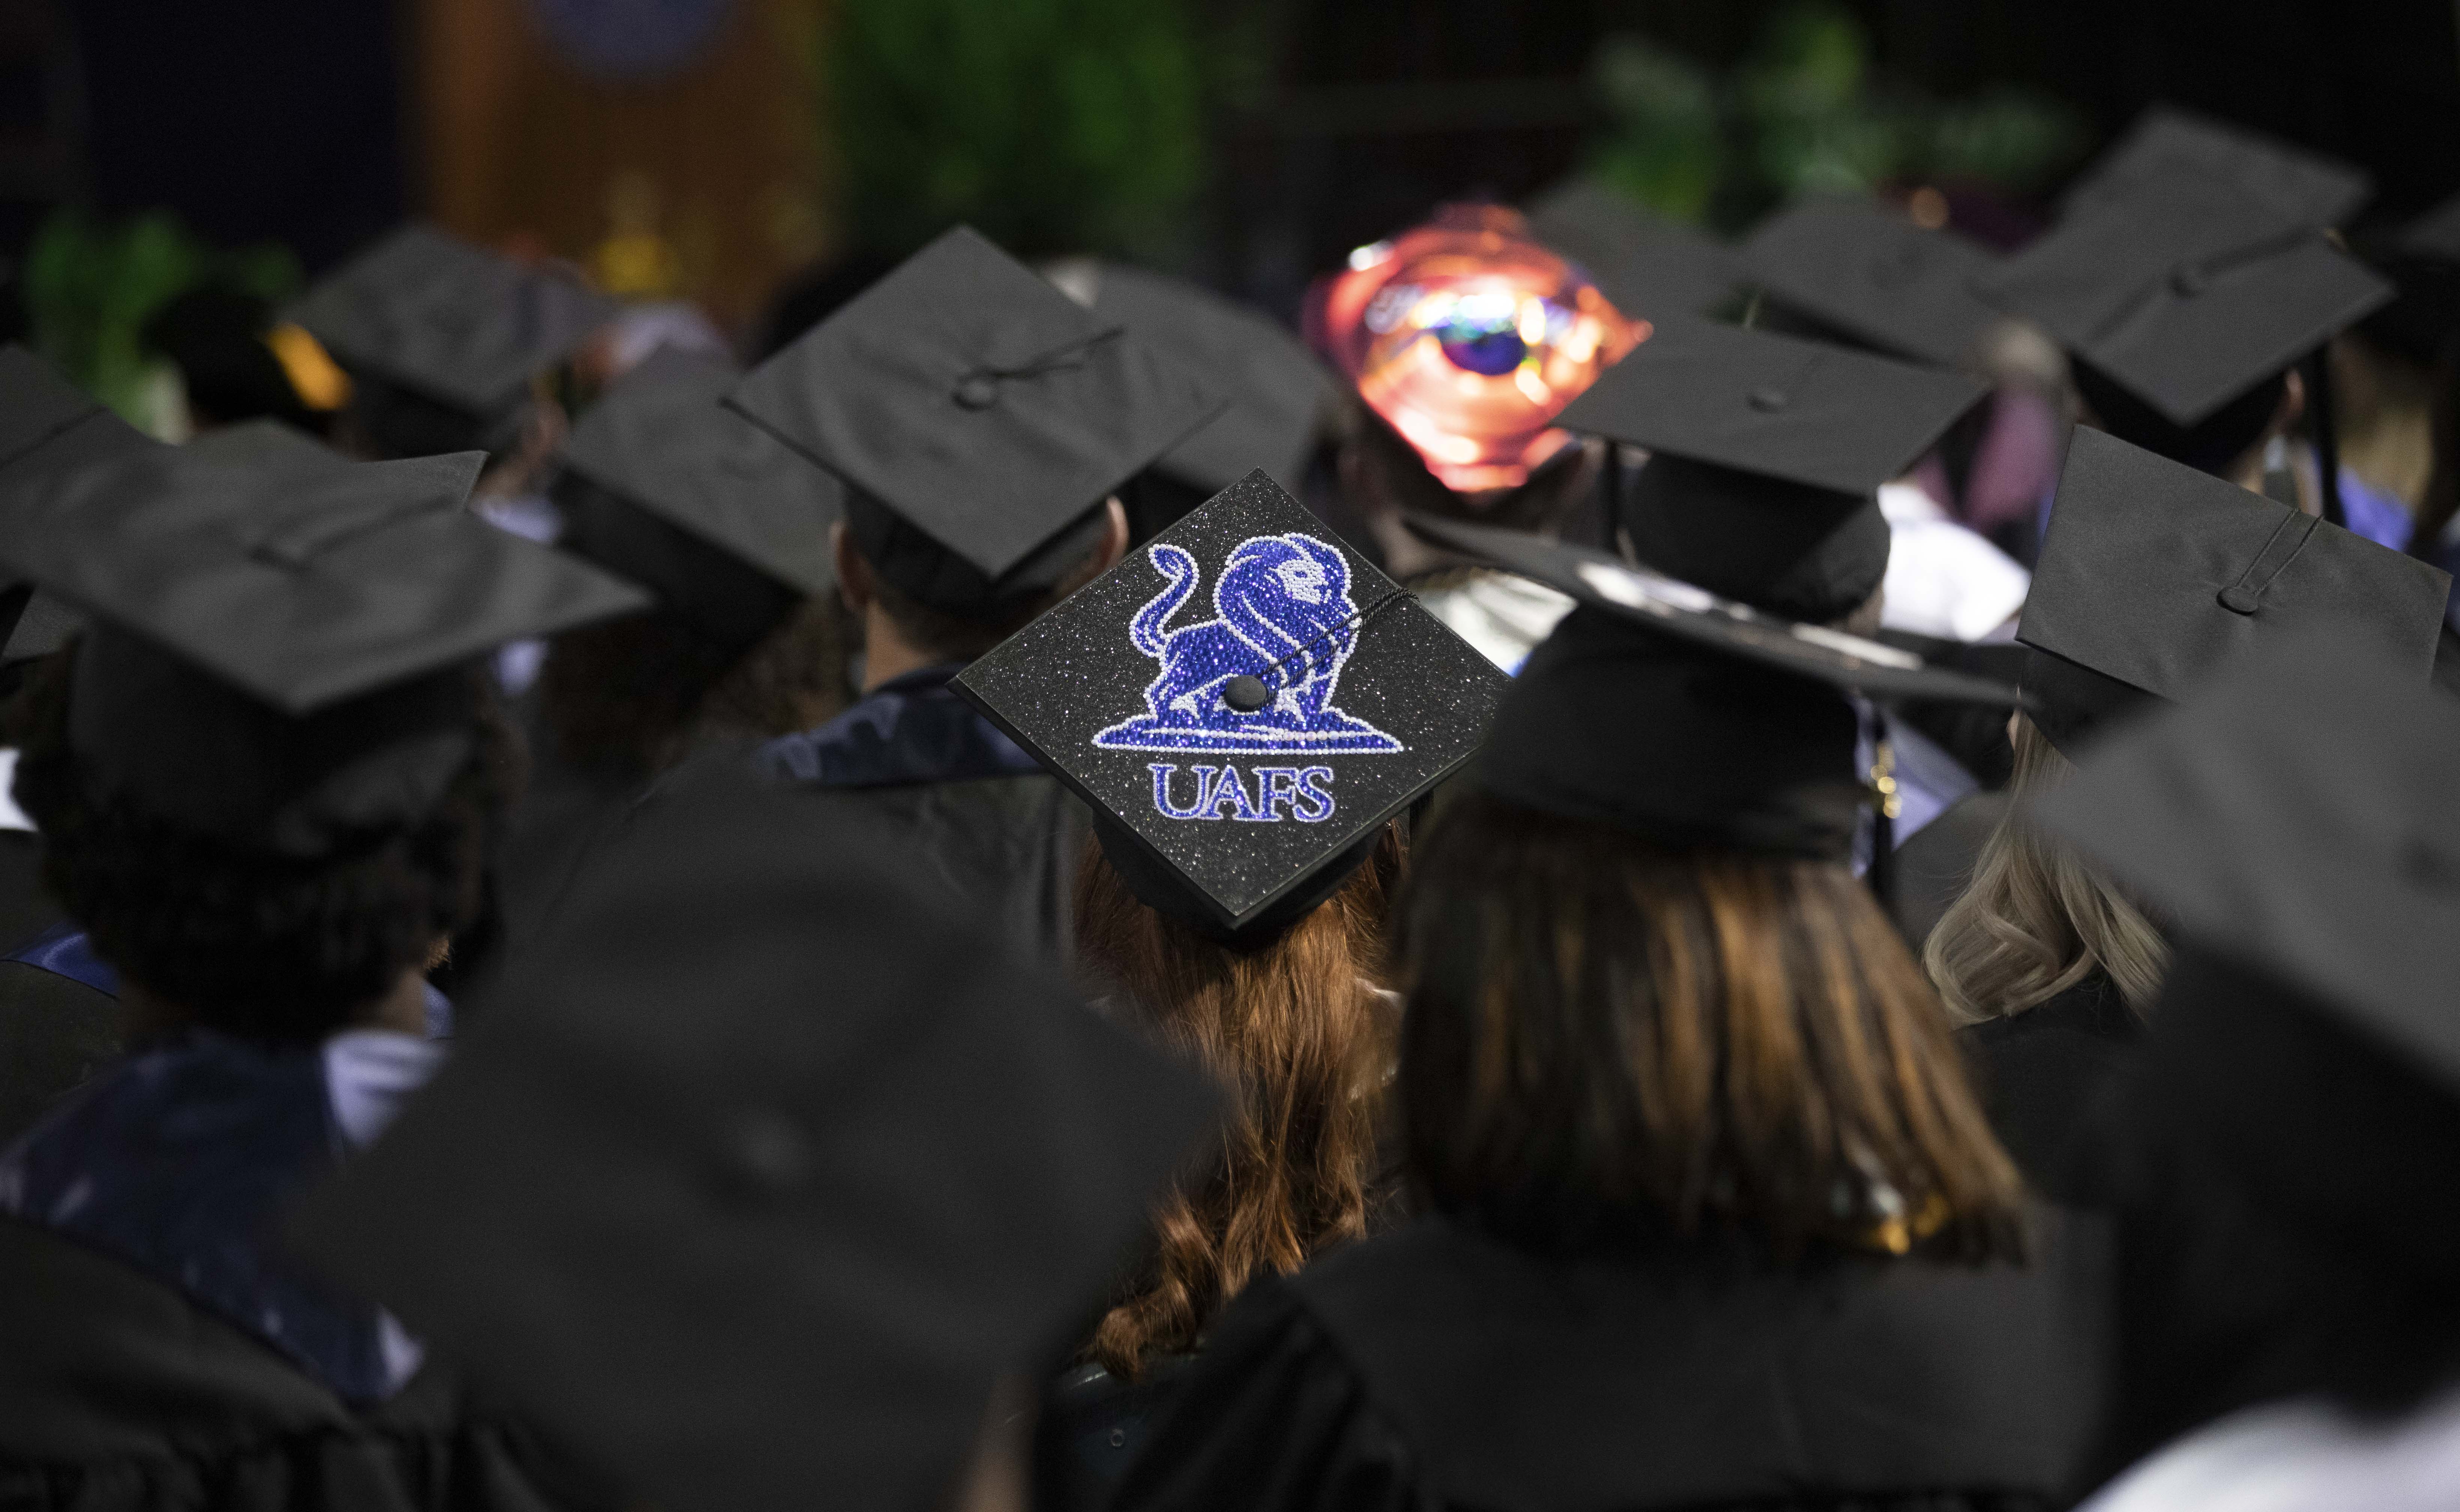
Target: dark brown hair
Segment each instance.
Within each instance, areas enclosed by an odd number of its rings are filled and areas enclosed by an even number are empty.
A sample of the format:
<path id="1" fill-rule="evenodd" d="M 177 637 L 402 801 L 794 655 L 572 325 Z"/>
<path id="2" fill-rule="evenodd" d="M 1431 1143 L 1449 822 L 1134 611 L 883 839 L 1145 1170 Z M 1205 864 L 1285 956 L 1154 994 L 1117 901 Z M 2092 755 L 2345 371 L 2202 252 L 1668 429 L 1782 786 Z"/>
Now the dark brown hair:
<path id="1" fill-rule="evenodd" d="M 1222 944 L 1136 900 L 1094 842 L 1088 844 L 1074 894 L 1081 964 L 1112 980 L 1118 1003 L 1167 1042 L 1194 1055 L 1238 1091 L 1218 1159 L 1173 1189 L 1156 1207 L 1154 1253 L 1098 1325 L 1086 1354 L 1130 1379 L 1156 1356 L 1189 1350 L 1219 1310 L 1261 1271 L 1293 1272 L 1322 1248 L 1367 1233 L 1381 1088 L 1391 1059 L 1389 1015 L 1378 996 L 1384 906 L 1402 862 L 1398 832 L 1389 828 L 1370 858 L 1331 898 L 1253 949 Z"/>
<path id="2" fill-rule="evenodd" d="M 99 787 L 86 760 L 70 746 L 66 726 L 73 650 L 49 657 L 8 709 L 9 735 L 22 742 L 13 796 L 42 831 L 44 882 L 98 953 L 130 979 L 223 1033 L 266 1041 L 316 1043 L 426 962 L 435 941 L 465 929 L 479 917 L 483 864 L 525 774 L 519 740 L 497 709 L 488 673 L 470 671 L 481 693 L 472 754 L 435 805 L 418 820 L 376 834 L 339 855 L 305 861 L 194 832 Z"/>
<path id="3" fill-rule="evenodd" d="M 541 675 L 541 697 L 561 756 L 572 764 L 637 782 L 670 768 L 702 742 L 731 737 L 764 739 L 815 727 L 851 702 L 842 611 L 835 593 L 802 599 L 750 648 L 712 635 L 668 608 L 605 622 L 559 636 Z"/>
<path id="4" fill-rule="evenodd" d="M 1399 1094 L 1411 1176 L 1432 1205 L 1532 1248 L 1580 1250 L 1739 1232 L 1790 1256 L 1813 1243 L 1984 1258 L 2019 1250 L 2019 1177 L 1990 1133 L 1935 994 L 1866 889 L 1839 864 L 1731 851 L 1674 851 L 1609 827 L 1563 820 L 1472 792 L 1436 816 L 1398 905 L 1395 936 L 1407 998 Z"/>

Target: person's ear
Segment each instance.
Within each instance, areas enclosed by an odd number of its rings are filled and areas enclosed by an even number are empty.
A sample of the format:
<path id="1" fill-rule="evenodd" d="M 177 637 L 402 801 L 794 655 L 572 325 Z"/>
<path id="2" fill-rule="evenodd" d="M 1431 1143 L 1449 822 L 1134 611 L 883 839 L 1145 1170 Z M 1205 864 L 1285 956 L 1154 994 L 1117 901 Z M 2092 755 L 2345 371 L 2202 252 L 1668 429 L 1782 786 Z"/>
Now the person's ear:
<path id="1" fill-rule="evenodd" d="M 836 522 L 830 527 L 830 545 L 839 595 L 850 612 L 859 619 L 865 614 L 878 596 L 871 566 L 855 545 L 844 522 Z"/>
<path id="2" fill-rule="evenodd" d="M 1122 501 L 1114 495 L 1106 500 L 1104 532 L 1092 558 L 1092 570 L 1085 575 L 1085 581 L 1090 581 L 1118 563 L 1126 553 L 1130 538 L 1130 526 Z"/>
<path id="3" fill-rule="evenodd" d="M 2306 403 L 2305 387 L 2302 374 L 2293 367 L 2285 373 L 2282 394 L 2265 434 L 2265 439 L 2287 434 L 2302 416 Z"/>

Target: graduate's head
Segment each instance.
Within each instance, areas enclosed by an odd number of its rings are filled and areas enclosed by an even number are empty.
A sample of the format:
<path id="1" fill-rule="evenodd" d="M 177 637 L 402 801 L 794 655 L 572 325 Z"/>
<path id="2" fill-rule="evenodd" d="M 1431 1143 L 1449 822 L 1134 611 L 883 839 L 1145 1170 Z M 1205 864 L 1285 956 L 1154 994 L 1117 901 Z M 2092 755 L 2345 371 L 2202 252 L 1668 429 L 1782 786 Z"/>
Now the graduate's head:
<path id="1" fill-rule="evenodd" d="M 858 608 L 877 604 L 905 640 L 945 660 L 984 650 L 1117 558 L 1127 528 L 1116 490 L 1219 414 L 1223 404 L 1192 372 L 1123 324 L 1087 309 L 968 228 L 951 229 L 749 374 L 726 396 L 729 406 L 844 483 L 845 500 L 838 552 L 840 588 Z"/>
<path id="2" fill-rule="evenodd" d="M 518 779 L 518 744 L 497 712 L 484 655 L 508 639 L 547 634 L 645 607 L 647 594 L 597 569 L 490 527 L 466 509 L 476 456 L 351 464 L 304 437 L 286 442 L 241 429 L 195 451 L 167 448 L 51 478 L 15 495 L 0 539 L 0 558 L 88 615 L 74 653 L 53 659 L 32 691 L 15 779 L 17 799 L 44 834 L 47 880 L 66 909 L 132 986 L 199 1022 L 267 1038 L 317 1038 L 393 990 L 475 913 L 487 849 Z"/>
<path id="3" fill-rule="evenodd" d="M 493 708 L 482 671 L 456 671 L 441 696 L 465 703 L 466 750 L 415 815 L 364 830 L 349 846 L 299 856 L 210 831 L 162 812 L 139 791 L 112 782 L 71 738 L 75 655 L 46 662 L 20 700 L 15 798 L 44 836 L 44 882 L 100 954 L 127 979 L 201 1026 L 261 1040 L 313 1043 L 385 995 L 477 916 L 483 866 L 510 802 L 520 763 L 517 738 Z"/>
<path id="4" fill-rule="evenodd" d="M 558 640 L 541 679 L 543 703 L 562 759 L 630 781 L 655 775 L 710 740 L 768 738 L 818 725 L 847 702 L 845 649 L 830 531 L 841 513 L 842 489 L 835 479 L 718 402 L 736 377 L 724 360 L 668 349 L 641 363 L 602 395 L 571 436 L 554 494 L 565 522 L 558 546 L 646 587 L 658 599 L 651 612 L 582 628 Z"/>
<path id="5" fill-rule="evenodd" d="M 1521 1244 L 1567 1251 L 1744 1235 L 1792 1256 L 1810 1245 L 1983 1259 L 2018 1243 L 2016 1173 L 1994 1139 L 1935 996 L 1874 893 L 1849 867 L 1874 790 L 1858 779 L 1854 688 L 1872 699 L 1941 698 L 2004 708 L 2016 692 L 1824 628 L 1790 624 L 1590 552 L 1497 531 L 1436 526 L 1436 540 L 1530 576 L 1580 601 L 1514 679 L 1466 781 L 1439 805 L 1417 842 L 1394 919 L 1399 985 L 1406 997 L 1399 1093 L 1413 1181 L 1435 1206 Z"/>

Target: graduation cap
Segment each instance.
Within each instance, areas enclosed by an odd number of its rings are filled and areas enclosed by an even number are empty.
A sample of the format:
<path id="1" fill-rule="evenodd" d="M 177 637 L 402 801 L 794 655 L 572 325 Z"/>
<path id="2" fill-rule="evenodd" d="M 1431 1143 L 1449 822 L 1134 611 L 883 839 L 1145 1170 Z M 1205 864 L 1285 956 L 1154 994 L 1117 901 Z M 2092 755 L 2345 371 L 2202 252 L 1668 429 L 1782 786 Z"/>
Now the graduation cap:
<path id="1" fill-rule="evenodd" d="M 2372 196 L 2372 180 L 2361 167 L 2209 117 L 2167 105 L 2145 111 L 2125 136 L 2065 193 L 2063 210 L 2072 215 L 2109 201 L 2141 201 L 2151 187 L 2178 172 L 2225 183 L 2281 220 L 2302 226 L 2319 228 L 2343 224 Z"/>
<path id="2" fill-rule="evenodd" d="M 237 843 L 307 857 L 425 812 L 468 756 L 477 690 L 466 665 L 496 645 L 638 608 L 647 599 L 637 587 L 485 525 L 463 507 L 481 460 L 476 454 L 366 465 L 305 457 L 299 466 L 234 465 L 169 449 L 42 479 L 0 511 L 0 564 L 84 613 L 93 628 L 78 645 L 69 737 L 105 785 L 182 826 Z"/>
<path id="3" fill-rule="evenodd" d="M 462 418 L 475 437 L 517 410 L 534 375 L 565 360 L 616 312 L 614 304 L 553 268 L 528 266 L 423 224 L 412 224 L 393 232 L 311 287 L 286 312 L 361 382 L 371 378 Z"/>
<path id="4" fill-rule="evenodd" d="M 866 560 L 900 589 L 927 607 L 981 619 L 1049 589 L 1081 563 L 1101 531 L 1101 504 L 1127 479 L 1178 445 L 1223 406 L 1197 376 L 1119 321 L 1090 312 L 966 226 L 951 230 L 741 380 L 726 402 L 847 483 L 847 523 Z"/>
<path id="5" fill-rule="evenodd" d="M 43 478 L 106 464 L 158 449 L 160 444 L 129 425 L 25 348 L 13 343 L 0 348 L 0 514 L 15 507 Z M 57 599 L 24 582 L 0 588 L 0 669 L 12 668 L 61 650 L 82 626 L 76 614 Z"/>
<path id="6" fill-rule="evenodd" d="M 1947 230 L 1919 227 L 1895 207 L 1872 199 L 1817 196 L 1801 199 L 1758 226 L 1742 249 L 1743 265 L 1772 299 L 1821 327 L 1890 353 L 1942 366 L 1959 366 L 1972 359 L 1983 333 L 2005 316 L 1973 291 L 1973 281 L 1998 265 L 1998 255 Z"/>
<path id="7" fill-rule="evenodd" d="M 1985 299 L 2041 325 L 2076 358 L 2177 427 L 2193 427 L 2254 387 L 2291 367 L 2336 333 L 2391 297 L 2391 286 L 2331 244 L 2312 222 L 2293 220 L 2219 179 L 2175 166 L 2132 181 L 2127 196 L 2097 197 L 1976 285 Z"/>
<path id="8" fill-rule="evenodd" d="M 1324 899 L 1367 854 L 1388 820 L 1470 758 L 1506 684 L 1500 671 L 1257 470 L 969 667 L 953 686 L 1089 803 L 1107 854 L 1140 900 L 1220 938 L 1259 938 Z"/>
<path id="9" fill-rule="evenodd" d="M 550 932 L 510 968 L 492 1013 L 375 1145 L 303 1206 L 293 1230 L 304 1254 L 619 1478 L 635 1500 L 678 1511 L 930 1506 L 949 1488 L 1001 1374 L 1043 1369 L 1071 1344 L 1145 1230 L 1149 1204 L 1221 1107 L 1214 1086 L 1101 1020 L 1040 966 L 1008 956 L 892 864 L 896 842 L 824 798 L 730 781 L 692 782 L 642 808 Z"/>
<path id="10" fill-rule="evenodd" d="M 1555 587 L 1580 605 L 1534 652 L 1505 698 L 1472 780 L 1500 798 L 1549 813 L 1619 825 L 1676 845 L 1719 844 L 1839 861 L 1851 854 L 1859 810 L 1870 799 L 1853 769 L 1860 722 L 1845 690 L 1877 699 L 2016 706 L 2018 690 L 1988 679 L 1929 665 L 1910 652 L 1818 626 L 1790 622 L 1595 551 L 1529 535 L 1412 515 L 1410 527 L 1444 546 Z"/>
<path id="11" fill-rule="evenodd" d="M 307 470 L 344 470 L 353 465 L 353 460 L 300 428 L 277 418 L 264 417 L 215 428 L 183 444 L 185 457 L 236 468 L 251 468 L 268 472 Z"/>
<path id="12" fill-rule="evenodd" d="M 2350 621 L 2264 648 L 2188 704 L 2110 737 L 2063 788 L 2037 804 L 2038 820 L 2093 857 L 2173 924 L 2182 948 L 2154 1015 L 2145 1085 L 2133 1110 L 2217 1151 L 2250 1184 L 2239 1196 L 2295 1215 L 2315 1243 L 2344 1246 L 2444 1286 L 2460 1254 L 2460 1219 L 2418 1194 L 2441 1189 L 2460 1151 L 2460 705 L 2383 657 L 2371 628 Z"/>
<path id="13" fill-rule="evenodd" d="M 1660 217 L 1628 195 L 1596 179 L 1582 176 L 1559 183 L 1526 207 L 1529 226 L 1538 240 L 1581 266 L 1616 309 L 1636 318 L 1655 320 L 1663 313 L 1705 313 L 1729 298 L 1743 275 L 1734 250 L 1705 231 Z"/>
<path id="14" fill-rule="evenodd" d="M 835 584 L 829 531 L 842 512 L 843 485 L 721 402 L 739 377 L 730 363 L 667 347 L 628 373 L 594 404 L 570 436 L 563 456 L 568 477 L 583 486 L 558 488 L 566 522 L 560 545 L 654 590 L 662 602 L 729 640 L 753 640 L 800 599 L 825 594 Z"/>
<path id="15" fill-rule="evenodd" d="M 1817 622 L 1837 619 L 1865 602 L 1883 581 L 1890 536 L 1874 496 L 1878 484 L 1900 475 L 1988 391 L 1968 377 L 1814 342 L 1693 319 L 1669 321 L 1560 415 L 1562 425 L 1648 449 L 1653 454 L 1624 505 L 1622 524 L 1637 558 L 1661 572 L 1785 617 Z"/>
<path id="16" fill-rule="evenodd" d="M 1301 481 L 1324 419 L 1338 396 L 1330 373 L 1297 335 L 1264 314 L 1187 281 L 1122 264 L 1076 259 L 1050 269 L 1051 281 L 1104 320 L 1114 321 L 1229 395 L 1226 410 L 1156 460 L 1151 469 L 1208 498 L 1260 466 L 1289 487 Z"/>
<path id="17" fill-rule="evenodd" d="M 2074 432 L 2017 636 L 2031 650 L 2025 679 L 2037 724 L 2058 749 L 2072 756 L 2107 721 L 2155 699 L 2178 700 L 2242 658 L 2343 621 L 2362 624 L 2382 641 L 2372 659 L 2423 691 L 2431 675 L 2449 586 L 2449 574 L 2289 506 L 2081 426 Z"/>
<path id="18" fill-rule="evenodd" d="M 1307 337 L 1354 384 L 1361 400 L 1411 447 L 1441 484 L 1462 494 L 1515 488 L 1573 442 L 1555 420 L 1565 405 L 1650 333 L 1650 323 L 1622 312 L 1593 284 L 1585 270 L 1534 239 L 1519 213 L 1495 205 L 1454 205 L 1401 236 L 1353 250 L 1345 270 L 1319 281 L 1308 295 Z"/>

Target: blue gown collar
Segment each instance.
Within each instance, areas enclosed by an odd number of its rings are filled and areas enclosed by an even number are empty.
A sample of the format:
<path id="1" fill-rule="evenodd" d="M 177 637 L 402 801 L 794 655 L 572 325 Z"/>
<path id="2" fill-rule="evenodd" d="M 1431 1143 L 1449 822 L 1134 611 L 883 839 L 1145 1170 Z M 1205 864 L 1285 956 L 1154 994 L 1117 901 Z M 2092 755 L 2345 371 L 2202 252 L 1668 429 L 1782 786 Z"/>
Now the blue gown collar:
<path id="1" fill-rule="evenodd" d="M 1034 760 L 948 687 L 965 664 L 951 662 L 915 671 L 886 682 L 835 718 L 814 730 L 775 740 L 761 749 L 757 762 L 774 777 L 835 788 L 880 787 L 1028 775 L 1041 770 Z"/>

